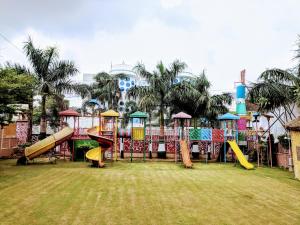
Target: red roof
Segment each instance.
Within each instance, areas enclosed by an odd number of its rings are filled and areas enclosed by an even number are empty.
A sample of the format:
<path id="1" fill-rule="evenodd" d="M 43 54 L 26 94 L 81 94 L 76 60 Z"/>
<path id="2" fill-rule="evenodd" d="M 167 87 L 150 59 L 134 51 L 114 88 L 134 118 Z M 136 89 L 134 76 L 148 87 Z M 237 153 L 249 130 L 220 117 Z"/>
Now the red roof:
<path id="1" fill-rule="evenodd" d="M 79 113 L 74 110 L 70 109 L 67 110 L 59 112 L 59 115 L 62 116 L 74 116 L 78 117 L 81 115 Z"/>
<path id="2" fill-rule="evenodd" d="M 183 112 L 179 112 L 181 113 L 178 113 L 172 116 L 173 119 L 189 119 L 193 118 L 189 115 Z"/>

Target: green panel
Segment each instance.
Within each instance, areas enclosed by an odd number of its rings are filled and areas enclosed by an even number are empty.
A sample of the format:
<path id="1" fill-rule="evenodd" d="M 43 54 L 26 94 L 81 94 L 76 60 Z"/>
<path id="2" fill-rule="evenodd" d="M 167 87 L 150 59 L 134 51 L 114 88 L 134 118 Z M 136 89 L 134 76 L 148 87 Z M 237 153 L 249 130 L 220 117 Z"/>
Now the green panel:
<path id="1" fill-rule="evenodd" d="M 201 136 L 201 129 L 192 129 L 189 131 L 190 139 L 191 140 L 200 140 Z"/>

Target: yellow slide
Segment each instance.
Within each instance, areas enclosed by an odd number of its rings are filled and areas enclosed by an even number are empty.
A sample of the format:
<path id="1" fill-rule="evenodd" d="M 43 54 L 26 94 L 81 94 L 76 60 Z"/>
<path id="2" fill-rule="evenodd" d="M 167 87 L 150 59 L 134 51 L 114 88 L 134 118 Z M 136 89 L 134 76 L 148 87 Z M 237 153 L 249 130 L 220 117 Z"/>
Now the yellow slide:
<path id="1" fill-rule="evenodd" d="M 70 138 L 73 134 L 74 133 L 73 129 L 69 128 L 70 127 L 65 127 L 60 131 L 42 140 L 37 142 L 29 147 L 25 148 L 25 157 L 30 160 L 35 158 L 43 154 L 52 149 L 56 146 L 59 145 Z"/>
<path id="2" fill-rule="evenodd" d="M 86 158 L 90 160 L 98 162 L 98 166 L 100 167 L 104 167 L 104 164 L 102 154 L 107 150 L 113 145 L 113 140 L 109 138 L 103 136 L 99 134 L 99 127 L 95 127 L 87 130 L 88 135 L 91 139 L 95 140 L 99 143 L 100 147 L 97 147 L 90 150 L 86 153 Z"/>
<path id="3" fill-rule="evenodd" d="M 90 150 L 86 153 L 86 158 L 90 160 L 98 162 L 98 166 L 100 167 L 104 167 L 104 163 L 102 155 L 103 154 L 102 149 L 102 147 L 97 147 L 95 148 L 94 148 Z"/>
<path id="4" fill-rule="evenodd" d="M 188 168 L 192 168 L 193 165 L 190 159 L 190 154 L 186 140 L 181 140 L 180 143 L 180 149 L 182 157 L 183 162 L 185 167 Z"/>
<path id="5" fill-rule="evenodd" d="M 229 143 L 231 147 L 238 159 L 241 165 L 247 169 L 252 169 L 254 168 L 253 164 L 249 163 L 243 154 L 236 142 L 237 141 L 228 141 L 228 143 Z"/>

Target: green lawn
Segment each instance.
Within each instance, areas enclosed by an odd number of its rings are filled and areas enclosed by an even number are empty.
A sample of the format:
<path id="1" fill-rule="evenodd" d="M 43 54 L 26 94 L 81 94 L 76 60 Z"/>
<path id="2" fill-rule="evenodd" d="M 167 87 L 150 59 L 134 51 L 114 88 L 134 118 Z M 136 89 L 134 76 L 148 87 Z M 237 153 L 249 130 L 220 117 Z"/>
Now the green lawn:
<path id="1" fill-rule="evenodd" d="M 277 169 L 261 168 L 251 171 L 247 171 L 239 167 L 235 167 L 231 164 L 208 164 L 196 163 L 193 169 L 185 169 L 180 166 L 170 162 L 158 162 L 136 163 L 120 162 L 112 164 L 108 163 L 105 169 L 90 168 L 88 163 L 76 163 L 59 161 L 58 164 L 39 164 L 27 166 L 15 166 L 15 161 L 11 160 L 0 161 L 0 224 L 118 224 L 122 225 L 131 224 L 242 224 L 300 224 L 300 182 L 293 179 L 292 173 Z"/>

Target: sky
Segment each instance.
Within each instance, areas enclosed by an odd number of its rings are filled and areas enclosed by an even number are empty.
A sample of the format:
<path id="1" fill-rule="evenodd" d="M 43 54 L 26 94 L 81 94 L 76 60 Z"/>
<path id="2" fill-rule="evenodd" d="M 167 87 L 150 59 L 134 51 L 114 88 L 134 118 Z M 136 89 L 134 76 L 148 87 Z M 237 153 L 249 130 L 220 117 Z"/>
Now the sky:
<path id="1" fill-rule="evenodd" d="M 287 69 L 296 65 L 297 61 L 293 60 L 297 46 L 297 40 L 300 33 L 300 0 L 157 0 L 54 0 L 50 1 L 32 0 L 21 1 L 15 0 L 0 0 L 0 64 L 7 61 L 28 64 L 21 48 L 30 35 L 37 47 L 55 46 L 59 48 L 61 58 L 74 60 L 80 71 L 79 80 L 83 73 L 95 73 L 103 71 L 109 72 L 111 64 L 126 63 L 134 66 L 138 62 L 144 63 L 147 69 L 151 71 L 155 69 L 155 65 L 161 60 L 167 65 L 176 59 L 184 61 L 188 66 L 187 71 L 198 75 L 204 70 L 211 83 L 213 92 L 229 91 L 233 89 L 235 81 L 239 81 L 239 74 L 241 70 L 246 69 L 246 80 L 252 82 L 267 68 L 278 68 Z"/>

